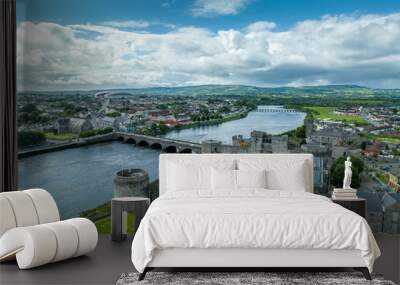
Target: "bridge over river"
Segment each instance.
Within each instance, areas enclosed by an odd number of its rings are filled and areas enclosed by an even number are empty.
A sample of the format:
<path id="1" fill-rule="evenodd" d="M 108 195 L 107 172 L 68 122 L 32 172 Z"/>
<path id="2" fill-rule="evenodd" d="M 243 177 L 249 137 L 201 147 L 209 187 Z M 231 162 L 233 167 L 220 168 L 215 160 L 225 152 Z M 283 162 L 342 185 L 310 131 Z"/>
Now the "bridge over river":
<path id="1" fill-rule="evenodd" d="M 34 155 L 51 152 L 67 149 L 80 147 L 99 143 L 117 140 L 127 143 L 135 144 L 138 146 L 147 147 L 164 151 L 170 153 L 202 153 L 202 145 L 197 143 L 186 141 L 143 135 L 131 133 L 119 132 L 114 132 L 108 134 L 85 138 L 81 138 L 67 142 L 45 145 L 19 151 L 18 156 L 19 158 L 28 157 Z"/>
<path id="2" fill-rule="evenodd" d="M 273 113 L 298 113 L 300 112 L 294 109 L 279 108 L 268 106 L 259 106 L 256 111 L 258 112 Z"/>
<path id="3" fill-rule="evenodd" d="M 115 136 L 118 140 L 126 143 L 130 143 L 135 144 L 138 146 L 149 147 L 153 149 L 157 149 L 162 150 L 166 152 L 173 153 L 202 153 L 202 145 L 200 144 L 181 140 L 164 138 L 152 136 L 143 135 L 131 133 L 120 132 L 116 132 Z"/>

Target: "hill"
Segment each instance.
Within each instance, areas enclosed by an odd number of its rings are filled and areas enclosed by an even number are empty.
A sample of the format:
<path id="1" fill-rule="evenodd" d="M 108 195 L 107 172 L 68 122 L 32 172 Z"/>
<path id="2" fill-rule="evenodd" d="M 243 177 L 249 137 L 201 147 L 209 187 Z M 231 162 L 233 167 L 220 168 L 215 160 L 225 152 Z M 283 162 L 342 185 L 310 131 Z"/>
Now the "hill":
<path id="1" fill-rule="evenodd" d="M 197 86 L 175 87 L 159 87 L 134 89 L 127 89 L 119 90 L 130 93 L 133 95 L 154 95 L 209 96 L 216 96 L 220 95 L 227 96 L 281 96 L 322 97 L 340 95 L 340 97 L 355 96 L 359 98 L 369 98 L 377 96 L 393 96 L 400 97 L 400 89 L 375 89 L 353 85 L 337 85 L 315 86 L 293 87 L 261 87 L 241 85 L 201 85 Z M 109 90 L 112 91 L 118 91 L 116 90 Z"/>
<path id="2" fill-rule="evenodd" d="M 75 91 L 59 91 L 37 92 L 24 92 L 18 93 L 24 95 L 79 95 L 93 95 L 100 92 L 122 94 L 126 96 L 133 95 L 149 95 L 160 96 L 164 95 L 171 96 L 243 96 L 272 97 L 321 98 L 334 97 L 349 98 L 370 99 L 374 98 L 387 99 L 400 98 L 400 89 L 376 89 L 354 85 L 337 85 L 315 86 L 291 87 L 261 87 L 242 85 L 200 85 L 196 86 L 172 87 L 129 88 L 125 89 L 116 89 L 83 91 L 79 90 Z"/>

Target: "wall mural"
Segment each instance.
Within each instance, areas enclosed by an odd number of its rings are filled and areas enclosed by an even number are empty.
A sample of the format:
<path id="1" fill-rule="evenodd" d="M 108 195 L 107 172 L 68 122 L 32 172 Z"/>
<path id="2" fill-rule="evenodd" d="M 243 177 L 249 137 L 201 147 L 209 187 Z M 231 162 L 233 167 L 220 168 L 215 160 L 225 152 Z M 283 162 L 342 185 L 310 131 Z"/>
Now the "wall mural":
<path id="1" fill-rule="evenodd" d="M 367 219 L 374 232 L 400 233 L 400 73 L 400 7 L 393 1 L 349 1 L 339 6 L 336 1 L 267 1 L 245 0 L 230 1 L 208 0 L 179 1 L 171 0 L 150 1 L 58 0 L 17 0 L 18 26 L 18 114 L 20 155 L 19 166 L 19 185 L 21 189 L 42 187 L 50 191 L 57 201 L 63 218 L 84 215 L 95 221 L 101 232 L 109 232 L 110 199 L 115 195 L 149 195 L 153 200 L 158 194 L 158 157 L 161 152 L 193 153 L 294 153 L 305 152 L 314 154 L 314 192 L 330 197 L 333 189 L 342 187 L 347 155 L 351 161 L 351 186 L 357 189 L 357 196 L 367 200 Z M 119 179 L 121 175 L 130 176 L 135 186 L 128 189 Z"/>

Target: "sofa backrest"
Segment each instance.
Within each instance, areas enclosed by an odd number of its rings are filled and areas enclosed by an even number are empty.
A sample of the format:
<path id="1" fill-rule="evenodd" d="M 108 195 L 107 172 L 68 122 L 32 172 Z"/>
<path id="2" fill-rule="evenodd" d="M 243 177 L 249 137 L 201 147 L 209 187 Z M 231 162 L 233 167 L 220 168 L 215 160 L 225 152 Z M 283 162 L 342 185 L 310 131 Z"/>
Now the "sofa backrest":
<path id="1" fill-rule="evenodd" d="M 304 169 L 304 173 L 303 188 L 308 192 L 313 193 L 313 158 L 312 154 L 300 153 L 302 154 L 161 154 L 159 160 L 159 196 L 169 191 L 168 186 L 168 171 L 171 171 L 169 165 L 171 163 L 186 165 L 193 165 L 212 166 L 217 164 L 226 163 L 228 169 L 233 165 L 237 169 L 238 165 L 246 163 L 248 164 L 254 162 L 254 165 L 261 164 L 265 165 L 268 168 L 276 168 L 279 164 L 279 169 L 284 175 L 285 179 L 294 179 L 298 174 L 293 172 L 291 165 L 302 163 Z"/>
<path id="2" fill-rule="evenodd" d="M 7 231 L 12 228 L 19 227 L 29 226 L 59 221 L 60 219 L 58 208 L 52 196 L 46 190 L 40 189 L 28 189 L 30 190 L 5 192 L 0 193 L 0 237 Z"/>

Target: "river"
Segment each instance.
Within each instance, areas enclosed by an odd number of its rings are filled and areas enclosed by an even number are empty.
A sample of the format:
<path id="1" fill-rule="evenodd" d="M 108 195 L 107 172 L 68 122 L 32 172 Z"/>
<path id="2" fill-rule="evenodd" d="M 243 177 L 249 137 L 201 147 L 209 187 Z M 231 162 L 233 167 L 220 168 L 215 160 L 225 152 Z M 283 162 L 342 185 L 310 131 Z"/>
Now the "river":
<path id="1" fill-rule="evenodd" d="M 19 160 L 19 189 L 36 188 L 43 188 L 51 192 L 59 207 L 62 218 L 68 218 L 76 216 L 84 210 L 95 207 L 111 199 L 113 194 L 113 179 L 116 172 L 123 168 L 141 168 L 147 170 L 152 181 L 158 178 L 158 159 L 159 151 L 118 142 L 108 142 L 89 146 L 46 153 L 25 158 Z M 166 137 L 198 142 L 208 139 L 216 139 L 231 144 L 231 137 L 236 134 L 242 134 L 247 138 L 252 130 L 258 130 L 276 134 L 284 132 L 302 125 L 305 115 L 304 113 L 272 113 L 250 112 L 247 117 L 217 125 L 180 130 L 168 133 Z"/>
<path id="2" fill-rule="evenodd" d="M 232 144 L 232 136 L 239 134 L 241 134 L 245 137 L 249 137 L 252 130 L 263 131 L 272 134 L 279 134 L 296 128 L 302 125 L 306 114 L 301 112 L 296 113 L 274 112 L 266 113 L 262 112 L 252 111 L 244 118 L 237 120 L 226 122 L 220 125 L 214 125 L 178 130 L 167 133 L 164 137 L 169 138 L 195 142 L 200 143 L 205 140 L 212 139 L 221 141 L 227 144 Z M 284 107 L 277 106 L 273 106 L 274 109 L 281 109 Z M 264 106 L 267 107 L 273 108 L 270 106 Z"/>

